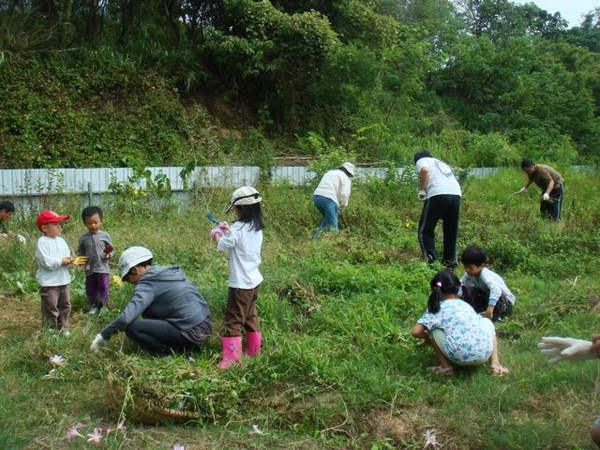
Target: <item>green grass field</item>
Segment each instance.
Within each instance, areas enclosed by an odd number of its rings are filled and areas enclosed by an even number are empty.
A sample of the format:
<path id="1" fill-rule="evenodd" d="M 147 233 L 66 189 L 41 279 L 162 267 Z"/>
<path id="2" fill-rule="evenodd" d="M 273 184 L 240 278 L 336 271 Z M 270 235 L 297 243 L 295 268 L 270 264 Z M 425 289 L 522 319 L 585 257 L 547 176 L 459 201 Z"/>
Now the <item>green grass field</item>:
<path id="1" fill-rule="evenodd" d="M 524 183 L 523 175 L 515 168 L 492 177 L 465 181 L 458 249 L 471 245 L 485 246 L 495 271 L 501 274 L 517 297 L 513 318 L 497 325 L 501 361 L 512 373 L 496 378 L 485 367 L 458 371 L 454 378 L 425 372 L 435 361 L 432 351 L 410 338 L 410 329 L 426 306 L 429 281 L 435 271 L 420 260 L 415 230 L 421 209 L 412 180 L 355 182 L 341 232 L 310 240 L 318 220 L 311 201 L 312 187 L 260 186 L 266 223 L 261 270 L 265 279 L 258 302 L 264 343 L 261 358 L 243 361 L 228 372 L 217 369 L 227 290 L 228 263 L 209 238 L 211 224 L 203 217 L 208 210 L 221 219 L 230 191 L 195 189 L 186 203 L 153 203 L 151 198 L 106 199 L 104 229 L 112 235 L 118 253 L 130 245 L 145 245 L 155 253 L 155 265 L 180 265 L 208 300 L 215 323 L 215 334 L 203 354 L 154 358 L 140 352 L 121 335 L 113 339 L 111 349 L 99 355 L 88 352 L 93 337 L 127 303 L 132 287 L 111 283 L 111 309 L 89 317 L 83 275 L 77 271 L 71 289 L 73 300 L 72 335 L 68 338 L 42 331 L 34 263 L 35 228 L 33 217 L 18 217 L 9 225 L 29 238 L 25 246 L 4 241 L 0 247 L 0 387 L 0 449 L 174 449 L 275 449 L 423 449 L 426 444 L 425 433 L 433 433 L 443 449 L 593 449 L 588 428 L 600 413 L 599 362 L 562 363 L 552 368 L 535 347 L 541 336 L 554 335 L 587 339 L 599 330 L 600 181 L 597 175 L 565 169 L 567 192 L 560 224 L 539 219 L 539 193 L 533 188 L 524 196 L 509 196 Z M 52 205 L 59 213 L 75 215 L 62 234 L 74 248 L 84 228 L 77 199 L 55 198 Z M 167 414 L 173 410 L 193 412 L 193 419 L 179 421 Z M 86 441 L 96 427 L 102 433 L 99 444 Z M 78 435 L 69 440 L 66 433 L 78 424 Z M 65 363 L 51 362 L 53 355 L 63 356 Z M 124 419 L 125 430 L 114 429 Z"/>

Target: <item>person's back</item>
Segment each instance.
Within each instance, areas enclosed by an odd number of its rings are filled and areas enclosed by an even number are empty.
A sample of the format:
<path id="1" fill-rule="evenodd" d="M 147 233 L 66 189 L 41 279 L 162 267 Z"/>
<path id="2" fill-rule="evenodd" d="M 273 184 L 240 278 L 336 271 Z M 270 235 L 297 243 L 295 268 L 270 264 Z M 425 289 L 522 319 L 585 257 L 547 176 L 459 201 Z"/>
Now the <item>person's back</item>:
<path id="1" fill-rule="evenodd" d="M 476 313 L 470 305 L 458 299 L 443 300 L 440 305 L 440 311 L 435 314 L 427 313 L 418 321 L 431 330 L 438 329 L 443 330 L 446 336 L 446 347 L 452 359 L 467 362 L 485 357 L 491 352 L 493 345 L 493 337 L 486 329 L 482 323 L 483 318 Z"/>
<path id="2" fill-rule="evenodd" d="M 219 242 L 217 246 L 217 251 L 229 251 L 230 260 L 229 283 L 230 287 L 245 289 L 253 288 L 262 282 L 263 278 L 260 272 L 259 267 L 261 263 L 261 252 L 263 237 L 262 230 L 256 230 L 252 229 L 251 225 L 240 221 L 235 221 L 230 228 L 230 234 L 226 234 Z"/>
<path id="3" fill-rule="evenodd" d="M 313 193 L 313 195 L 318 195 L 332 200 L 340 207 L 347 207 L 351 191 L 351 180 L 346 174 L 346 173 L 339 169 L 335 169 L 329 171 L 324 174 L 319 184 Z"/>
<path id="4" fill-rule="evenodd" d="M 435 245 L 435 229 L 439 221 L 443 221 L 443 264 L 450 268 L 456 267 L 456 246 L 458 235 L 458 225 L 462 192 L 460 186 L 449 165 L 436 158 L 427 150 L 421 150 L 415 153 L 413 160 L 415 164 L 419 182 L 418 199 L 424 202 L 418 226 L 417 235 L 424 260 L 431 264 L 439 257 Z"/>
<path id="5" fill-rule="evenodd" d="M 528 178 L 533 182 L 543 191 L 545 191 L 550 181 L 554 181 L 555 187 L 565 182 L 563 176 L 557 171 L 551 167 L 547 165 L 539 164 L 535 164 L 535 170 L 528 174 Z"/>
<path id="6" fill-rule="evenodd" d="M 103 332 L 105 336 L 109 337 L 124 329 L 137 317 L 157 319 L 163 320 L 172 324 L 182 331 L 190 328 L 205 320 L 210 314 L 206 301 L 194 285 L 178 266 L 169 267 L 152 266 L 135 286 L 131 300 L 124 308 L 120 317 L 107 326 Z"/>
<path id="7" fill-rule="evenodd" d="M 451 167 L 446 163 L 434 157 L 422 157 L 416 163 L 416 170 L 418 174 L 425 168 L 427 168 L 429 177 L 426 187 L 427 194 L 427 198 L 439 195 L 454 195 L 461 196 L 462 194 L 460 186 L 455 176 Z"/>

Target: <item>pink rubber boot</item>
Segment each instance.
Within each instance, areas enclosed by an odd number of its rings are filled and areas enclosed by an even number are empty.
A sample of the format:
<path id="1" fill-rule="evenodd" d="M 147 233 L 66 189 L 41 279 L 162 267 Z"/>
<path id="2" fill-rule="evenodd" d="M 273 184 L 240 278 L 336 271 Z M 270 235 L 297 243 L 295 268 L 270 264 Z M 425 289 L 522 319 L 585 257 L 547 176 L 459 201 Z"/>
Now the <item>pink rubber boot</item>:
<path id="1" fill-rule="evenodd" d="M 220 369 L 229 369 L 232 365 L 238 361 L 241 354 L 241 349 L 242 345 L 240 336 L 236 337 L 225 337 L 221 339 L 223 358 L 219 364 Z"/>
<path id="2" fill-rule="evenodd" d="M 261 338 L 262 336 L 260 332 L 246 332 L 246 350 L 245 354 L 250 357 L 254 357 L 259 355 L 261 346 Z"/>

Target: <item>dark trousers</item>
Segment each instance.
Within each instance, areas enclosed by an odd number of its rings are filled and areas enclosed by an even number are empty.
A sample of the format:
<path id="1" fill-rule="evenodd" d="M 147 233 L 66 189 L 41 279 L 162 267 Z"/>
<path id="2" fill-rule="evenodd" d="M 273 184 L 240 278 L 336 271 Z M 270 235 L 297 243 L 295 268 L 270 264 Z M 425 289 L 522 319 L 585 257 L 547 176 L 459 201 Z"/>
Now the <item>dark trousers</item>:
<path id="1" fill-rule="evenodd" d="M 443 263 L 450 265 L 456 265 L 456 251 L 458 232 L 458 225 L 461 197 L 457 195 L 438 195 L 430 198 L 425 201 L 419 222 L 418 231 L 418 238 L 423 256 L 427 261 L 432 262 L 437 260 L 438 256 L 435 246 L 435 229 L 438 222 L 442 219 L 443 225 Z"/>
<path id="2" fill-rule="evenodd" d="M 128 338 L 134 341 L 145 350 L 152 354 L 159 355 L 169 354 L 172 350 L 180 352 L 180 351 L 197 349 L 200 347 L 184 337 L 179 329 L 172 324 L 164 320 L 148 319 L 135 320 L 124 330 Z"/>
<path id="3" fill-rule="evenodd" d="M 470 300 L 468 302 L 478 314 L 487 310 L 489 303 L 489 294 L 481 288 L 468 288 Z M 495 321 L 500 320 L 511 315 L 513 307 L 512 303 L 502 295 L 494 307 L 494 310 L 492 320 Z"/>
<path id="4" fill-rule="evenodd" d="M 256 305 L 260 285 L 252 289 L 229 288 L 228 295 L 228 299 L 225 317 L 226 337 L 234 337 L 241 336 L 242 328 L 249 332 L 259 332 L 259 320 Z"/>
<path id="5" fill-rule="evenodd" d="M 109 273 L 92 273 L 86 276 L 86 281 L 85 285 L 86 289 L 86 294 L 91 306 L 94 307 L 101 308 L 107 305 L 109 300 Z"/>
<path id="6" fill-rule="evenodd" d="M 69 285 L 60 286 L 40 287 L 42 320 L 44 326 L 54 329 L 68 329 L 69 325 L 71 308 Z"/>
<path id="7" fill-rule="evenodd" d="M 562 206 L 564 194 L 564 183 L 553 189 L 550 194 L 550 201 L 540 201 L 540 211 L 543 217 L 547 217 L 551 219 L 556 221 L 560 221 L 561 219 Z"/>

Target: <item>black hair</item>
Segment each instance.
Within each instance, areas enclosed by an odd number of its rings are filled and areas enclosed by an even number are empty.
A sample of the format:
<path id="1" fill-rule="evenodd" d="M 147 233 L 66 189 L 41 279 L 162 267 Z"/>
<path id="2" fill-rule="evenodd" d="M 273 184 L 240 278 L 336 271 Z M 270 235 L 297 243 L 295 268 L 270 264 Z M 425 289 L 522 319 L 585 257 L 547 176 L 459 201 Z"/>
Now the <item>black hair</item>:
<path id="1" fill-rule="evenodd" d="M 96 206 L 88 206 L 82 210 L 82 219 L 85 223 L 85 219 L 94 215 L 98 215 L 101 220 L 103 217 L 103 213 L 100 207 Z"/>
<path id="2" fill-rule="evenodd" d="M 153 258 L 150 258 L 150 259 L 143 262 L 139 263 L 132 267 L 143 267 L 152 266 L 153 262 Z"/>
<path id="3" fill-rule="evenodd" d="M 433 157 L 433 154 L 428 150 L 423 149 L 416 152 L 414 156 L 414 163 L 416 164 L 417 161 L 422 158 L 427 157 Z"/>
<path id="4" fill-rule="evenodd" d="M 535 164 L 532 160 L 528 159 L 523 159 L 521 163 L 521 168 L 522 170 L 526 168 L 535 166 Z"/>
<path id="5" fill-rule="evenodd" d="M 442 294 L 451 294 L 458 295 L 461 285 L 459 278 L 450 270 L 444 270 L 436 273 L 436 275 L 430 280 L 431 293 L 428 300 L 428 311 L 433 314 L 434 314 L 440 311 L 440 307 Z"/>
<path id="6" fill-rule="evenodd" d="M 260 231 L 260 230 L 264 229 L 263 217 L 262 216 L 261 204 L 262 203 L 258 202 L 250 205 L 235 205 L 235 207 L 239 212 L 239 221 L 250 224 L 250 230 Z"/>
<path id="7" fill-rule="evenodd" d="M 131 267 L 128 272 L 123 279 L 126 280 L 133 268 L 138 267 L 143 267 L 152 266 L 153 262 L 153 258 L 150 258 L 150 259 L 143 262 L 139 263 L 134 266 Z"/>
<path id="8" fill-rule="evenodd" d="M 461 256 L 461 260 L 462 264 L 473 264 L 479 266 L 486 264 L 488 262 L 487 255 L 484 249 L 480 247 L 476 246 L 469 246 L 462 252 Z"/>
<path id="9" fill-rule="evenodd" d="M 8 201 L 4 201 L 0 202 L 0 211 L 4 211 L 9 213 L 13 213 L 15 210 L 14 204 L 10 201 L 6 200 Z"/>
<path id="10" fill-rule="evenodd" d="M 350 178 L 354 177 L 353 176 L 345 167 L 340 167 L 337 169 L 343 172 Z"/>

